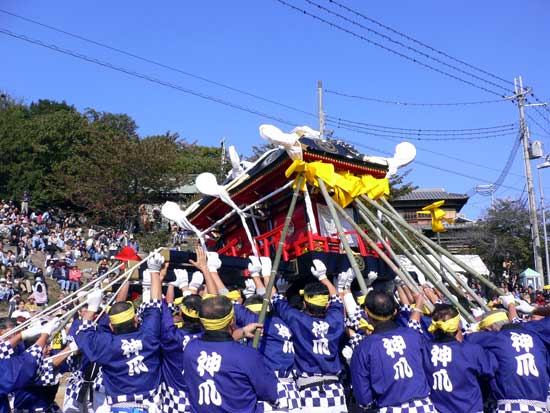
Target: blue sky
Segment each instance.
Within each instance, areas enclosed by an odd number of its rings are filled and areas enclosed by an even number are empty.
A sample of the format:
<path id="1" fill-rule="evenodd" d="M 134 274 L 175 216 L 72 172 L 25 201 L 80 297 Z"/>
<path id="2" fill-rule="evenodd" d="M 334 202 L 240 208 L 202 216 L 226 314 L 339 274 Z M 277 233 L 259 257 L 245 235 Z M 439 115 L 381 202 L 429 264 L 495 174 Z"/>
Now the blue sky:
<path id="1" fill-rule="evenodd" d="M 496 99 L 493 95 L 419 66 L 294 11 L 274 0 L 225 2 L 206 0 L 198 2 L 182 1 L 147 2 L 140 0 L 81 2 L 61 0 L 55 2 L 3 0 L 1 8 L 236 88 L 310 112 L 317 112 L 316 89 L 318 78 L 323 80 L 325 88 L 378 99 L 420 102 L 456 102 Z M 222 137 L 246 154 L 254 144 L 263 143 L 257 132 L 261 123 L 273 123 L 287 131 L 291 126 L 237 110 L 64 55 L 0 34 L 0 88 L 26 101 L 42 98 L 65 100 L 81 109 L 92 107 L 98 110 L 129 114 L 137 121 L 142 135 L 171 131 L 204 145 L 217 145 Z M 340 0 L 344 4 L 453 56 L 509 80 L 520 73 L 541 99 L 550 99 L 550 54 L 548 50 L 550 7 L 545 0 L 522 2 L 503 0 L 444 2 L 432 0 L 371 2 Z M 495 181 L 504 165 L 515 140 L 514 135 L 478 140 L 413 142 L 418 149 L 417 163 L 413 163 L 410 178 L 421 187 L 443 187 L 452 192 L 468 192 L 474 185 Z M 463 129 L 518 123 L 518 110 L 510 103 L 447 107 L 407 107 L 361 101 L 325 93 L 325 111 L 331 116 L 399 128 L 444 129 Z M 293 124 L 318 126 L 314 118 L 92 45 L 0 13 L 0 27 L 200 92 L 288 120 Z M 496 197 L 521 197 L 524 186 L 522 157 L 519 152 L 507 178 Z M 386 152 L 392 152 L 396 141 L 335 128 L 335 135 Z M 473 218 L 478 217 L 489 204 L 489 197 L 473 196 L 463 212 Z M 550 135 L 530 121 L 533 138 L 544 141 L 546 152 L 550 152 Z M 331 20 L 338 21 L 301 0 L 287 1 Z M 392 47 L 398 48 L 344 21 L 338 23 Z M 531 109 L 526 110 L 549 132 L 550 123 Z M 377 30 L 382 30 L 355 16 L 350 17 Z M 455 174 L 428 167 L 424 164 L 459 172 Z M 359 147 L 362 152 L 377 155 L 382 153 Z M 314 0 L 325 6 L 331 6 L 327 0 Z M 550 181 L 547 177 L 546 193 L 550 196 Z M 460 160 L 438 155 L 433 151 L 446 154 Z M 452 72 L 482 85 L 480 81 Z M 398 133 L 406 141 L 409 135 Z"/>

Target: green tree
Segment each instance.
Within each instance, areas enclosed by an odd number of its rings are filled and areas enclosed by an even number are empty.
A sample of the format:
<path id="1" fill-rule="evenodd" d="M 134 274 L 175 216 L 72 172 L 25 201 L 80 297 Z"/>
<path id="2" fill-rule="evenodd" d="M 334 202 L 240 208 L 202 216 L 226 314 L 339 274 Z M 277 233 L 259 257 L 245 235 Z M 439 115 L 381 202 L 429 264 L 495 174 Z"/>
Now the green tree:
<path id="1" fill-rule="evenodd" d="M 511 199 L 496 200 L 494 207 L 488 209 L 476 228 L 470 234 L 474 248 L 488 266 L 490 270 L 497 274 L 502 273 L 502 263 L 509 260 L 513 262 L 512 272 L 518 273 L 528 267 L 533 265 L 533 253 L 528 209 L 522 201 Z"/>

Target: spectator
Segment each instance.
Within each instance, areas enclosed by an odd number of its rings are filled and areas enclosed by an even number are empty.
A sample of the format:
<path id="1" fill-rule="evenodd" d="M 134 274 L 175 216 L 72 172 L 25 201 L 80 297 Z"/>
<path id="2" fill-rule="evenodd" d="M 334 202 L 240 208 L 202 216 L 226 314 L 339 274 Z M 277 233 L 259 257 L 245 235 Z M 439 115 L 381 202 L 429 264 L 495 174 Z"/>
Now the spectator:
<path id="1" fill-rule="evenodd" d="M 17 302 L 17 309 L 11 314 L 11 318 L 20 319 L 18 318 L 28 319 L 32 316 L 31 315 L 26 308 L 26 303 L 23 299 L 19 299 Z"/>
<path id="2" fill-rule="evenodd" d="M 72 292 L 77 291 L 80 287 L 80 282 L 82 277 L 82 273 L 77 265 L 73 265 L 70 270 L 69 273 L 69 278 L 70 284 L 69 291 Z"/>
<path id="3" fill-rule="evenodd" d="M 138 241 L 134 239 L 134 235 L 130 233 L 129 237 L 128 246 L 132 247 L 137 254 L 139 251 L 139 245 Z"/>
<path id="4" fill-rule="evenodd" d="M 30 195 L 25 191 L 22 196 L 21 201 L 21 215 L 23 215 L 27 216 L 29 212 L 29 209 Z"/>
<path id="5" fill-rule="evenodd" d="M 12 290 L 8 287 L 6 278 L 0 278 L 0 301 L 3 301 L 8 302 L 11 297 L 12 293 L 13 295 L 13 290 Z"/>
<path id="6" fill-rule="evenodd" d="M 36 276 L 34 284 L 32 288 L 34 297 L 38 306 L 47 306 L 48 302 L 47 286 L 41 276 Z"/>
<path id="7" fill-rule="evenodd" d="M 37 306 L 35 297 L 32 295 L 31 294 L 28 298 L 28 300 L 25 306 L 25 308 L 31 315 L 32 316 L 37 313 L 38 309 L 38 306 Z"/>

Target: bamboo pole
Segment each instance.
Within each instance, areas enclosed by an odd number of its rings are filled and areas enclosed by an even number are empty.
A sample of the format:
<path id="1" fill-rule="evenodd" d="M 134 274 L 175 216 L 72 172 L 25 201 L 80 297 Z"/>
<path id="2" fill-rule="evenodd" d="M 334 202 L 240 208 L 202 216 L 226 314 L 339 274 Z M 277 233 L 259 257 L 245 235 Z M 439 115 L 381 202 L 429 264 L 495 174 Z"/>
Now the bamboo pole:
<path id="1" fill-rule="evenodd" d="M 424 266 L 415 256 L 414 254 L 410 254 L 407 250 L 389 230 L 382 225 L 378 227 L 394 242 L 402 249 L 405 254 L 418 268 L 423 270 L 430 280 L 435 284 L 437 284 L 437 288 L 443 293 L 468 321 L 472 322 L 475 321 L 467 309 L 465 309 L 451 293 L 444 284 L 439 284 L 432 271 Z M 372 223 L 373 216 L 372 212 L 367 209 L 366 207 L 356 200 L 356 204 L 360 215 L 367 223 L 370 219 Z M 406 239 L 403 233 L 398 228 L 397 230 L 402 238 Z"/>
<path id="2" fill-rule="evenodd" d="M 278 244 L 277 250 L 273 261 L 270 278 L 267 286 L 258 320 L 258 323 L 262 324 L 264 323 L 268 308 L 270 304 L 272 290 L 274 285 L 286 238 L 298 197 L 302 185 L 305 178 L 304 173 L 299 174 L 287 214 L 285 218 L 284 224 Z M 256 329 L 254 334 L 253 347 L 258 348 L 261 333 L 261 329 Z"/>
<path id="3" fill-rule="evenodd" d="M 449 252 L 427 237 L 416 230 L 402 218 L 386 200 L 382 200 L 384 206 L 377 203 L 362 195 L 361 198 L 378 210 L 390 218 L 394 218 L 397 223 L 414 233 L 415 237 L 425 242 L 431 246 L 437 251 L 448 258 L 469 273 L 478 279 L 484 284 L 500 295 L 504 294 L 502 290 L 485 277 L 472 268 L 455 257 Z"/>
<path id="4" fill-rule="evenodd" d="M 367 294 L 367 286 L 361 271 L 358 266 L 346 236 L 344 233 L 342 225 L 335 208 L 333 201 L 328 192 L 324 182 L 320 179 L 318 179 L 319 186 L 336 226 L 337 232 L 346 254 L 357 279 L 363 296 Z"/>
<path id="5" fill-rule="evenodd" d="M 367 243 L 382 259 L 403 281 L 415 294 L 420 294 L 421 292 L 410 275 L 409 275 L 405 269 L 400 267 L 400 264 L 396 265 L 388 256 L 384 251 L 380 249 L 376 243 L 367 234 L 346 212 L 341 206 L 331 199 L 331 200 L 336 208 L 353 227 L 358 233 Z M 433 309 L 433 304 L 428 302 L 426 305 L 431 312 Z M 382 240 L 385 247 L 388 247 L 386 243 Z M 372 227 L 373 233 L 376 232 L 374 227 Z M 387 251 L 390 251 L 389 247 Z"/>

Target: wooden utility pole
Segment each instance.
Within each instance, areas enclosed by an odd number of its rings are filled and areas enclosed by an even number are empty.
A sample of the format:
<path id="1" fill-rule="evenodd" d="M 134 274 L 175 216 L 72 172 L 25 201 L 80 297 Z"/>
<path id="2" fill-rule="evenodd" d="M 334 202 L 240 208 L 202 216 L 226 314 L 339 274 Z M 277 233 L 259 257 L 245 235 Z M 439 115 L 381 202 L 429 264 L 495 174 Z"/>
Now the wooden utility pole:
<path id="1" fill-rule="evenodd" d="M 524 90 L 521 75 L 514 80 L 515 90 L 515 99 L 519 110 L 520 120 L 520 130 L 523 149 L 524 162 L 529 205 L 529 212 L 531 232 L 533 248 L 535 271 L 542 275 L 544 273 L 542 260 L 540 239 L 538 223 L 534 189 L 529 150 L 529 131 L 525 119 L 525 111 L 524 111 L 526 95 L 532 91 L 529 87 Z"/>

